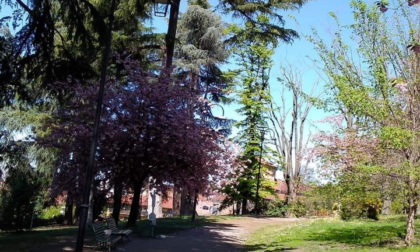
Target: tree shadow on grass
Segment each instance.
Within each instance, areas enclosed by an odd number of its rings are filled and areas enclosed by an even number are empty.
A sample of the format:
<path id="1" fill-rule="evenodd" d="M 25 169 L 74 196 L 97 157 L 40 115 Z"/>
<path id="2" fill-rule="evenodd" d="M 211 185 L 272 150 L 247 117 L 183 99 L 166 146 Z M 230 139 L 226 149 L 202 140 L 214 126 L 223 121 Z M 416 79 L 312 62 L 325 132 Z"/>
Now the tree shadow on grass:
<path id="1" fill-rule="evenodd" d="M 32 232 L 16 233 L 11 232 L 7 233 L 0 233 L 0 252 L 55 252 L 74 251 L 76 240 L 78 227 L 65 227 L 59 226 L 52 229 L 44 229 L 40 228 Z M 163 234 L 168 235 L 184 231 L 195 229 L 199 230 L 198 227 L 216 224 L 217 220 L 209 218 L 197 218 L 195 222 L 191 222 L 189 217 L 177 217 L 173 218 L 158 219 L 156 228 L 154 230 L 154 236 Z M 134 232 L 130 235 L 130 239 L 138 240 L 142 240 L 142 244 L 146 240 L 162 241 L 155 239 L 145 239 L 144 237 L 151 236 L 148 231 L 147 220 L 142 220 L 137 222 L 137 227 L 131 228 Z M 90 229 L 87 227 L 85 238 L 85 251 L 92 251 L 94 243 L 93 235 Z M 115 251 L 124 251 L 120 249 L 129 246 L 130 242 L 118 242 Z M 127 229 L 124 222 L 118 224 L 120 229 Z M 132 251 L 138 251 L 142 246 L 141 244 Z M 219 243 L 223 246 L 223 241 Z"/>
<path id="2" fill-rule="evenodd" d="M 75 245 L 77 230 L 77 226 L 67 227 L 58 226 L 51 228 L 40 228 L 30 232 L 17 233 L 15 232 L 7 232 L 0 233 L 0 251 L 5 252 L 35 252 L 69 251 L 73 251 Z M 86 235 L 86 240 L 87 248 L 92 247 L 93 243 L 92 235 L 87 230 Z"/>
<path id="3" fill-rule="evenodd" d="M 140 237 L 139 235 L 132 237 L 131 241 L 118 247 L 117 251 L 136 252 L 134 251 L 153 252 L 157 251 L 162 252 L 178 252 L 199 251 L 230 252 L 239 251 L 242 241 L 240 237 L 241 231 L 239 226 L 233 224 L 219 223 L 215 221 L 210 221 L 199 227 L 176 232 L 168 235 L 161 239 Z"/>

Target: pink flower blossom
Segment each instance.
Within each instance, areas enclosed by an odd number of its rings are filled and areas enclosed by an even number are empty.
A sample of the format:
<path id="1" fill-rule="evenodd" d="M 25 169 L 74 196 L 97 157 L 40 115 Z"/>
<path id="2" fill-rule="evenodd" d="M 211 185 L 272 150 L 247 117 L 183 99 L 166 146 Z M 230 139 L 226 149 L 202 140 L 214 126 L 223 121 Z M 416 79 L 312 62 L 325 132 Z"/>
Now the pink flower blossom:
<path id="1" fill-rule="evenodd" d="M 406 93 L 408 91 L 407 86 L 407 84 L 405 83 L 399 83 L 395 85 L 395 86 L 400 93 Z"/>

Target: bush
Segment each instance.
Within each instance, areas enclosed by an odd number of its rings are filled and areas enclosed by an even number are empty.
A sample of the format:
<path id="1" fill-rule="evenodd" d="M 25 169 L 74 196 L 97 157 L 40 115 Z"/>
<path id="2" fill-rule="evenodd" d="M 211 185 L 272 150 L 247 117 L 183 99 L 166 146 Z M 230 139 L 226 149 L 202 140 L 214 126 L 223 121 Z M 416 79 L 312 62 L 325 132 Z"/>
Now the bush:
<path id="1" fill-rule="evenodd" d="M 60 225 L 64 223 L 65 218 L 63 214 L 61 213 L 63 205 L 59 205 L 55 206 L 51 206 L 44 209 L 41 212 L 37 217 L 36 221 L 33 222 L 38 224 L 37 225 L 37 226 L 42 225 L 47 225 L 55 223 L 60 224 Z"/>
<path id="2" fill-rule="evenodd" d="M 312 193 L 312 195 L 308 195 L 307 197 L 301 198 L 300 199 L 305 205 L 306 211 L 306 215 L 323 217 L 332 215 L 332 211 L 331 210 L 333 206 L 333 201 L 329 198 Z"/>
<path id="3" fill-rule="evenodd" d="M 340 216 L 342 220 L 348 220 L 357 219 L 362 217 L 363 208 L 360 202 L 353 202 L 349 200 L 343 200 L 343 203 L 341 207 Z"/>
<path id="4" fill-rule="evenodd" d="M 0 191 L 0 228 L 4 230 L 11 230 L 22 231 L 30 228 L 31 219 L 40 190 L 41 182 L 37 179 L 36 174 L 34 174 L 30 171 L 23 171 L 20 169 L 10 169 L 5 181 L 5 186 Z"/>
<path id="5" fill-rule="evenodd" d="M 59 214 L 61 215 L 56 216 L 53 218 L 56 223 L 61 225 L 63 224 L 65 219 L 64 215 Z"/>
<path id="6" fill-rule="evenodd" d="M 402 214 L 404 210 L 405 206 L 400 200 L 394 200 L 391 202 L 391 206 L 390 208 L 391 214 Z"/>
<path id="7" fill-rule="evenodd" d="M 279 217 L 284 217 L 286 214 L 287 210 L 287 206 L 285 202 L 283 201 L 272 201 L 274 202 L 270 202 L 267 206 L 267 210 L 263 213 L 268 216 Z"/>
<path id="8" fill-rule="evenodd" d="M 343 220 L 348 220 L 362 218 L 367 218 L 377 220 L 379 219 L 379 214 L 382 207 L 382 202 L 380 199 L 366 198 L 362 198 L 358 199 L 344 199 L 342 202 L 341 212 L 340 215 Z"/>
<path id="9" fill-rule="evenodd" d="M 306 210 L 306 206 L 302 201 L 298 200 L 295 202 L 293 202 L 288 205 L 288 207 L 289 213 L 297 217 L 298 218 L 306 216 L 307 212 Z"/>
<path id="10" fill-rule="evenodd" d="M 62 205 L 57 205 L 59 206 L 51 206 L 44 209 L 41 212 L 38 216 L 39 216 L 39 218 L 46 220 L 50 220 L 55 218 L 57 216 L 61 215 L 60 213 Z"/>
<path id="11" fill-rule="evenodd" d="M 365 199 L 363 203 L 364 203 L 364 214 L 366 217 L 367 218 L 377 220 L 379 220 L 379 215 L 382 208 L 382 201 L 379 199 Z"/>

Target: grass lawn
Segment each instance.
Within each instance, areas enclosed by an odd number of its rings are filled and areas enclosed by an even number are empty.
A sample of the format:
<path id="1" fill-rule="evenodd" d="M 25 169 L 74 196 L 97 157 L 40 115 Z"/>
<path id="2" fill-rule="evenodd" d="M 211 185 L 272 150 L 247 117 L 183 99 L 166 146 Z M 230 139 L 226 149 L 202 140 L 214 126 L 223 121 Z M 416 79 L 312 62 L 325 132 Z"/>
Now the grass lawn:
<path id="1" fill-rule="evenodd" d="M 63 245 L 62 249 L 55 251 L 65 251 L 65 247 L 69 247 L 68 243 L 74 239 L 74 241 L 77 233 L 77 226 L 64 227 L 66 226 L 51 226 L 49 227 L 39 227 L 35 229 L 31 232 L 24 232 L 20 233 L 12 232 L 0 232 L 0 251 L 26 251 L 45 251 L 42 249 L 47 247 L 50 249 L 55 248 L 61 244 Z M 88 231 L 87 233 L 87 238 L 91 237 Z"/>
<path id="2" fill-rule="evenodd" d="M 319 251 L 373 251 L 420 251 L 420 245 L 416 244 L 411 247 L 405 247 L 402 241 L 404 236 L 405 226 L 405 216 L 387 216 L 378 221 L 365 220 L 351 221 L 346 222 L 336 219 L 326 219 L 310 220 L 298 223 L 287 227 L 269 226 L 252 233 L 246 243 L 246 251 L 308 251 L 312 252 Z M 420 238 L 420 222 L 416 220 L 416 238 Z"/>
<path id="3" fill-rule="evenodd" d="M 36 228 L 31 232 L 16 233 L 14 232 L 0 232 L 0 252 L 24 252 L 41 251 L 45 252 L 68 251 L 73 251 L 76 240 L 78 226 L 72 226 L 68 227 L 62 226 L 52 226 L 48 227 L 40 227 Z M 154 230 L 154 236 L 162 234 L 169 234 L 213 223 L 217 221 L 217 218 L 213 217 L 197 217 L 195 222 L 191 222 L 189 217 L 177 217 L 171 218 L 157 219 L 157 224 Z M 151 235 L 151 230 L 147 224 L 147 220 L 142 220 L 137 222 L 137 226 L 134 228 L 129 228 L 134 231 L 130 236 L 142 236 L 146 237 Z M 88 247 L 93 245 L 93 236 L 91 230 L 87 227 L 86 234 L 86 238 L 85 243 Z M 125 222 L 119 222 L 119 228 L 126 229 Z"/>

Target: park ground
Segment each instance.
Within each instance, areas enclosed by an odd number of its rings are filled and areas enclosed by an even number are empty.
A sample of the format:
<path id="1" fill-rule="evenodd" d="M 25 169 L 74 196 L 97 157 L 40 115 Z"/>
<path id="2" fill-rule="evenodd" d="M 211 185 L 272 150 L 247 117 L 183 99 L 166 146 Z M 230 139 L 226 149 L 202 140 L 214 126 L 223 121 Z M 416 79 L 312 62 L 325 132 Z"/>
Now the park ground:
<path id="1" fill-rule="evenodd" d="M 151 230 L 147 226 L 145 221 L 138 223 L 138 228 L 134 229 L 129 241 L 117 244 L 115 251 L 170 252 L 203 251 L 249 251 L 294 251 L 298 252 L 305 251 L 313 252 L 318 251 L 420 251 L 420 244 L 414 243 L 412 247 L 407 247 L 401 242 L 404 234 L 405 216 L 391 216 L 382 218 L 378 221 L 365 220 L 343 221 L 334 218 L 316 219 L 233 217 L 220 217 L 200 218 L 194 223 L 185 218 L 160 219 L 152 235 L 161 238 L 150 238 Z M 74 251 L 77 227 L 50 227 L 48 228 L 39 228 L 31 233 L 0 233 L 0 251 L 5 252 L 30 252 L 41 251 L 45 252 Z M 85 251 L 92 251 L 93 239 L 88 230 Z M 420 234 L 420 228 L 416 228 L 416 232 Z M 420 226 L 420 221 L 415 224 Z"/>

